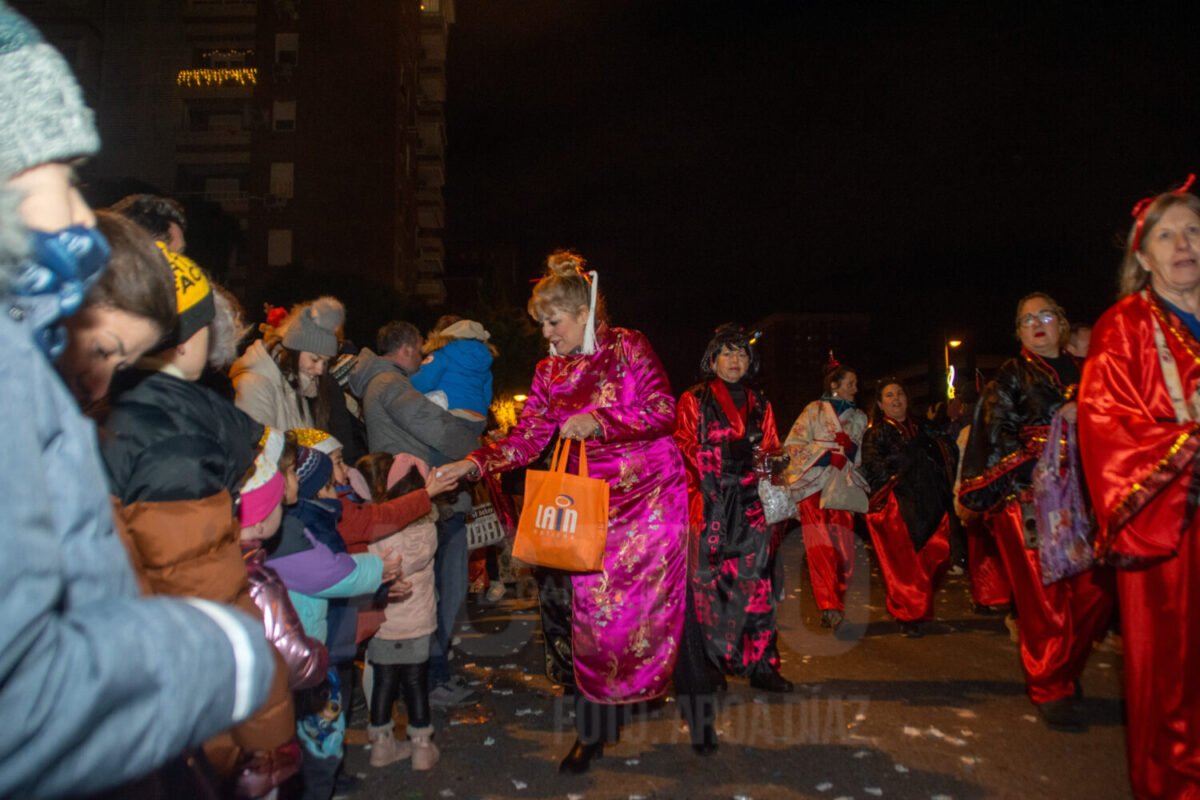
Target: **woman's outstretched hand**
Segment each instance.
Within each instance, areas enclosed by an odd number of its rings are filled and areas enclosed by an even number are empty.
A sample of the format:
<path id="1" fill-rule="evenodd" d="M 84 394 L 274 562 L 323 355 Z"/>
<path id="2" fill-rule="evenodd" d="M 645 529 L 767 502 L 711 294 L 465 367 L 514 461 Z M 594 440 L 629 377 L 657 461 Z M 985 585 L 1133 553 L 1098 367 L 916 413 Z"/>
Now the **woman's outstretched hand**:
<path id="1" fill-rule="evenodd" d="M 445 471 L 445 467 L 430 469 L 427 476 L 425 488 L 429 496 L 432 498 L 449 490 L 455 486 L 457 482 L 457 478 L 448 476 Z"/>
<path id="2" fill-rule="evenodd" d="M 465 477 L 475 477 L 478 472 L 478 468 L 474 462 L 468 459 L 465 459 L 435 468 L 430 471 L 430 479 L 446 481 L 453 483 Z"/>

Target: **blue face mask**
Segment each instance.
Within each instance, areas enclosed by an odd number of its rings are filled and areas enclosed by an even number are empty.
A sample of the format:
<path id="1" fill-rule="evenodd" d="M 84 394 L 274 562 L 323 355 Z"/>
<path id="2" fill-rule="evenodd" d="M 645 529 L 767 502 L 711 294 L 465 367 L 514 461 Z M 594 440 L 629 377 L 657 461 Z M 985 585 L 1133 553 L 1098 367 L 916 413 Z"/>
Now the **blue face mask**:
<path id="1" fill-rule="evenodd" d="M 56 302 L 56 306 L 46 319 L 38 319 L 39 328 L 36 333 L 36 341 L 49 358 L 55 358 L 65 348 L 65 334 L 57 322 L 78 310 L 88 290 L 96 281 L 109 261 L 112 249 L 98 229 L 77 225 L 51 233 L 40 231 L 30 231 L 31 253 L 24 268 L 11 289 L 15 295 L 30 298 L 52 296 Z"/>

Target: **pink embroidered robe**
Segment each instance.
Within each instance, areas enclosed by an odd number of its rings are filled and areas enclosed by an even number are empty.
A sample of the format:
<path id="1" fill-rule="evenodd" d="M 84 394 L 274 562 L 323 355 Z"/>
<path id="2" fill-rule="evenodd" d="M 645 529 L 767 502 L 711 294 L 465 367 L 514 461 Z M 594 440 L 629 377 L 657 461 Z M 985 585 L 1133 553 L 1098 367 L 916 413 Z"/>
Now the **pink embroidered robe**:
<path id="1" fill-rule="evenodd" d="M 610 486 L 609 521 L 603 572 L 572 575 L 573 595 L 572 647 L 577 685 L 582 695 L 598 703 L 621 704 L 649 700 L 666 692 L 674 667 L 685 614 L 687 509 L 686 480 L 682 457 L 672 437 L 675 424 L 675 403 L 665 374 L 646 337 L 638 331 L 600 326 L 594 355 L 550 356 L 539 363 L 522 416 L 506 438 L 469 455 L 484 471 L 498 472 L 527 465 L 537 458 L 562 424 L 574 414 L 592 412 L 603 430 L 599 437 L 587 439 L 589 476 L 607 480 Z M 569 469 L 576 472 L 578 449 L 573 447 Z"/>

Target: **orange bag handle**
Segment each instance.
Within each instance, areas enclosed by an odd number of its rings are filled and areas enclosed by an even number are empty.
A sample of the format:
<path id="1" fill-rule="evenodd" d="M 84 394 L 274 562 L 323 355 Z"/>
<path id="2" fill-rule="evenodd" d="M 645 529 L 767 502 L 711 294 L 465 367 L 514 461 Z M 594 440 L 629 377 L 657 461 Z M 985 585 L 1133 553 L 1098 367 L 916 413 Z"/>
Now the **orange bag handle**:
<path id="1" fill-rule="evenodd" d="M 551 463 L 551 472 L 557 472 L 566 473 L 567 464 L 569 460 L 570 445 L 572 440 L 560 437 Z M 584 441 L 580 439 L 580 454 L 578 475 L 585 478 L 589 477 L 587 464 L 586 445 Z"/>

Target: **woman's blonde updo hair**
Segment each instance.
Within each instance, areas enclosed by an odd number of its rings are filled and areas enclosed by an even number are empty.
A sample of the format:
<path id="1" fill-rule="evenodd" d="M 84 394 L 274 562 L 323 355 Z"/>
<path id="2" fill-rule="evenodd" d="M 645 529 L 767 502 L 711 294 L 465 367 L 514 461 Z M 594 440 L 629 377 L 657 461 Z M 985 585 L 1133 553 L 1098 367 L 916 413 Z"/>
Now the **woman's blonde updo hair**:
<path id="1" fill-rule="evenodd" d="M 1200 216 L 1200 198 L 1188 192 L 1181 193 L 1167 192 L 1157 196 L 1145 211 L 1140 239 L 1136 253 L 1133 248 L 1137 227 L 1136 217 L 1131 226 L 1119 275 L 1119 298 L 1141 291 L 1151 282 L 1151 273 L 1140 264 L 1137 258 L 1137 252 L 1144 252 L 1152 230 L 1171 207 L 1181 204 L 1185 205 L 1196 214 Z"/>
<path id="2" fill-rule="evenodd" d="M 557 250 L 546 259 L 546 275 L 535 286 L 527 307 L 528 312 L 535 320 L 552 309 L 557 309 L 574 313 L 582 306 L 589 307 L 591 288 L 586 274 L 586 260 L 581 256 L 567 250 Z M 605 304 L 601 295 L 597 293 L 595 314 L 596 324 L 606 321 Z"/>

